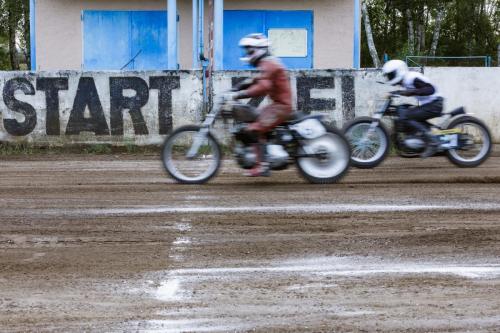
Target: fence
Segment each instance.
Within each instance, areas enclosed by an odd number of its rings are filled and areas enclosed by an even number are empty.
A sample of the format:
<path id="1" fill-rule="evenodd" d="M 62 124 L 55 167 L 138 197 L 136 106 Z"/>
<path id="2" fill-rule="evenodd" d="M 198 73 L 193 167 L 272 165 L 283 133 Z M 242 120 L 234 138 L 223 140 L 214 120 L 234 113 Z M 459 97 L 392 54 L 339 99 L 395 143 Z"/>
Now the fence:
<path id="1" fill-rule="evenodd" d="M 471 67 L 471 63 L 476 61 L 485 67 L 491 67 L 493 62 L 491 56 L 459 56 L 453 57 L 431 56 L 406 56 L 406 63 L 411 67 L 436 66 L 434 67 L 444 66 L 448 66 L 451 64 L 454 66 L 466 66 Z"/>

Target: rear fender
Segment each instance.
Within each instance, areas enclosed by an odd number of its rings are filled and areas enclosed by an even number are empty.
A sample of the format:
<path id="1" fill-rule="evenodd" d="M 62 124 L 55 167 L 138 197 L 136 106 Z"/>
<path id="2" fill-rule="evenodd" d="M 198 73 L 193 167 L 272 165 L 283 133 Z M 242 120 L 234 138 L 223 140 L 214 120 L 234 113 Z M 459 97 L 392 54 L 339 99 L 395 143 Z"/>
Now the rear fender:
<path id="1" fill-rule="evenodd" d="M 448 129 L 449 125 L 453 122 L 458 119 L 462 119 L 462 118 L 466 119 L 468 118 L 472 118 L 470 114 L 459 114 L 461 115 L 457 115 L 450 118 L 446 121 L 445 122 L 444 124 L 439 127 L 442 129 Z"/>
<path id="2" fill-rule="evenodd" d="M 465 111 L 464 107 L 460 107 L 448 113 L 451 117 L 461 116 L 462 115 L 466 115 L 466 111 Z"/>

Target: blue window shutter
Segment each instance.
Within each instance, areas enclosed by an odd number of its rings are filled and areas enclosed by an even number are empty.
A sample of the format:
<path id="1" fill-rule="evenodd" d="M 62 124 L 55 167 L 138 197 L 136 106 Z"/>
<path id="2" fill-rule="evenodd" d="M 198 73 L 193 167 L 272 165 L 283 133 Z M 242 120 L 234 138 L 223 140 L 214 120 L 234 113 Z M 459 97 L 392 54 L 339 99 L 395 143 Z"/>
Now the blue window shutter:
<path id="1" fill-rule="evenodd" d="M 130 22 L 129 12 L 123 11 L 84 11 L 83 16 L 83 31 L 84 65 L 84 70 L 106 70 L 119 69 L 127 63 L 130 59 L 130 42 L 129 38 Z"/>
<path id="2" fill-rule="evenodd" d="M 120 70 L 128 63 L 124 70 L 150 70 L 167 68 L 167 16 L 165 11 L 83 11 L 84 70 Z"/>
<path id="3" fill-rule="evenodd" d="M 167 16 L 165 12 L 157 11 L 137 11 L 131 13 L 131 39 L 132 57 L 139 54 L 133 63 L 134 69 L 139 70 L 157 70 L 166 69 L 168 64 L 167 49 Z"/>
<path id="4" fill-rule="evenodd" d="M 313 11 L 266 11 L 266 27 L 265 34 L 268 35 L 269 29 L 307 29 L 307 58 L 298 58 L 286 57 L 281 59 L 285 66 L 289 68 L 302 69 L 308 69 L 313 68 Z"/>
<path id="5" fill-rule="evenodd" d="M 251 67 L 242 63 L 240 59 L 243 54 L 238 45 L 241 38 L 248 34 L 258 32 L 263 33 L 265 28 L 265 16 L 263 11 L 245 10 L 226 10 L 224 13 L 224 34 L 223 57 L 223 66 L 225 70 L 250 69 Z"/>
<path id="6" fill-rule="evenodd" d="M 239 40 L 244 36 L 250 33 L 262 33 L 268 35 L 269 29 L 307 29 L 307 44 L 308 53 L 306 58 L 280 58 L 288 68 L 300 68 L 304 69 L 313 68 L 313 42 L 314 38 L 313 23 L 313 11 L 278 11 L 256 10 L 225 10 L 224 15 L 224 70 L 231 70 L 248 69 L 252 67 L 243 64 L 240 60 L 243 51 L 238 47 Z"/>

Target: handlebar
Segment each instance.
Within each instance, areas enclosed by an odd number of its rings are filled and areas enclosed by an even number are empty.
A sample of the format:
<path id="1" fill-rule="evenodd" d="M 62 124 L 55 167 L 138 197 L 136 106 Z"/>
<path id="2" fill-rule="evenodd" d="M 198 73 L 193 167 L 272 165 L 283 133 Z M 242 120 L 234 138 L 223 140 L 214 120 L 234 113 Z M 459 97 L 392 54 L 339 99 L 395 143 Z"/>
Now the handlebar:
<path id="1" fill-rule="evenodd" d="M 402 94 L 401 96 L 400 91 L 392 91 L 388 93 L 390 98 L 397 98 L 402 97 Z"/>

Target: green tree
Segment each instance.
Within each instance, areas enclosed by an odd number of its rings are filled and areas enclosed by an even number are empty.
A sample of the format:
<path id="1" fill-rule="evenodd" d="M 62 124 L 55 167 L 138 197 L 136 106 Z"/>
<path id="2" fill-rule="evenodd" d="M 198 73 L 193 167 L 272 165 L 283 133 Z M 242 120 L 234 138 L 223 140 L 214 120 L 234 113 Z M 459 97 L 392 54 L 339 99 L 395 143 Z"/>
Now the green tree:
<path id="1" fill-rule="evenodd" d="M 0 68 L 6 70 L 19 70 L 21 67 L 26 69 L 30 61 L 30 56 L 29 52 L 30 46 L 29 42 L 30 38 L 29 33 L 29 0 L 0 0 Z"/>
<path id="2" fill-rule="evenodd" d="M 375 46 L 383 54 L 387 54 L 392 58 L 403 58 L 407 55 L 467 56 L 478 55 L 487 55 L 496 58 L 498 44 L 500 43 L 500 0 L 388 0 L 366 0 L 369 13 Z M 371 67 L 373 63 L 366 42 L 362 46 L 362 64 L 367 67 Z"/>

